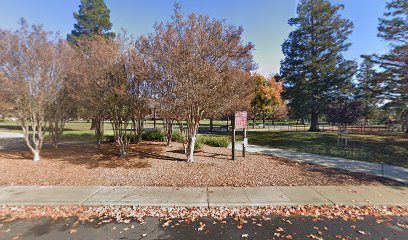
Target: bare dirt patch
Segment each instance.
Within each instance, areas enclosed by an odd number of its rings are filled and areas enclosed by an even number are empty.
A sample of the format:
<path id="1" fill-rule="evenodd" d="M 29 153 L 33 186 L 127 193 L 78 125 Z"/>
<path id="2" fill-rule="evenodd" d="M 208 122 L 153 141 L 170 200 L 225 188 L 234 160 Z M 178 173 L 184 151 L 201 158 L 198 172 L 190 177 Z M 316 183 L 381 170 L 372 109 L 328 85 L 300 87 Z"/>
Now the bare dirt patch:
<path id="1" fill-rule="evenodd" d="M 95 145 L 65 145 L 57 149 L 44 149 L 42 153 L 42 160 L 38 162 L 32 162 L 29 151 L 15 150 L 0 150 L 0 185 L 83 185 L 132 186 L 243 186 L 336 185 L 381 184 L 397 185 L 399 183 L 375 177 L 322 167 L 316 165 L 300 163 L 261 154 L 248 153 L 245 159 L 239 157 L 236 161 L 229 160 L 231 153 L 229 149 L 204 146 L 203 150 L 196 153 L 196 163 L 186 163 L 182 145 L 174 142 L 170 148 L 161 143 L 145 142 L 137 145 L 132 145 L 129 158 L 121 158 L 117 156 L 118 151 L 113 144 L 107 144 L 103 146 L 102 150 L 98 150 Z"/>

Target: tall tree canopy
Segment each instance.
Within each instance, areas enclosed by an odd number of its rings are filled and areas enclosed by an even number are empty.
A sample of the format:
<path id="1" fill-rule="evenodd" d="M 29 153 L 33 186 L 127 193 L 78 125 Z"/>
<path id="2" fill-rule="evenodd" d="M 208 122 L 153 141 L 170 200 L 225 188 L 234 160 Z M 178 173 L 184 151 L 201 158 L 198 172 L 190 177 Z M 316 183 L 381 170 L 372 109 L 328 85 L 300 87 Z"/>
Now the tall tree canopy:
<path id="1" fill-rule="evenodd" d="M 270 114 L 274 115 L 280 108 L 284 108 L 284 102 L 281 97 L 283 83 L 278 76 L 271 77 L 270 79 L 266 79 L 263 75 L 255 74 L 254 79 L 256 86 L 255 91 L 254 98 L 251 103 L 253 109 L 254 117 L 254 121 L 253 128 L 255 125 L 255 119 L 257 114 L 260 113 L 263 115 L 263 127 L 265 127 L 265 115 Z"/>
<path id="2" fill-rule="evenodd" d="M 377 98 L 379 87 L 375 80 L 377 74 L 372 61 L 371 61 L 365 56 L 364 59 L 360 65 L 359 70 L 357 76 L 358 83 L 356 87 L 356 96 L 361 103 L 362 115 L 364 118 L 364 122 L 365 126 L 368 122 L 368 119 L 373 116 L 379 102 Z"/>
<path id="3" fill-rule="evenodd" d="M 389 53 L 382 55 L 374 55 L 370 58 L 374 63 L 379 64 L 381 71 L 377 79 L 378 82 L 381 86 L 380 96 L 384 99 L 395 101 L 399 104 L 408 104 L 408 0 L 391 0 L 386 5 L 386 10 L 383 17 L 379 19 L 378 36 L 389 43 Z"/>
<path id="4" fill-rule="evenodd" d="M 33 160 L 37 161 L 40 160 L 40 152 L 42 148 L 44 137 L 44 133 L 47 129 L 52 132 L 51 137 L 56 147 L 57 142 L 57 138 L 62 132 L 65 123 L 67 119 L 67 111 L 71 108 L 69 82 L 76 71 L 75 53 L 68 43 L 57 36 L 43 29 L 42 25 L 35 25 L 29 26 L 25 19 L 20 19 L 20 29 L 14 32 L 0 29 L 0 54 L 1 58 L 0 65 L 0 96 L 4 96 L 8 99 L 0 99 L 0 106 L 6 105 L 9 113 L 16 117 L 23 131 L 24 139 L 27 146 L 33 154 Z M 61 106 L 64 103 L 68 105 Z"/>
<path id="5" fill-rule="evenodd" d="M 193 162 L 194 147 L 199 123 L 205 114 L 214 112 L 225 113 L 243 109 L 234 109 L 239 102 L 246 102 L 245 99 L 252 98 L 253 89 L 251 87 L 250 71 L 254 68 L 252 53 L 253 45 L 249 43 L 243 44 L 242 37 L 243 28 L 232 25 L 228 25 L 222 20 L 211 19 L 205 15 L 191 14 L 187 16 L 182 14 L 180 6 L 176 5 L 175 13 L 170 22 L 156 24 L 154 31 L 142 40 L 140 48 L 145 55 L 150 59 L 157 73 L 157 94 L 160 105 L 170 109 L 178 109 L 174 112 L 178 114 L 180 118 L 186 122 L 186 153 L 188 162 Z M 167 107 L 172 104 L 176 106 Z"/>
<path id="6" fill-rule="evenodd" d="M 350 84 L 350 81 L 355 72 L 356 66 L 355 62 L 346 60 L 341 54 L 348 49 L 351 44 L 346 42 L 347 38 L 352 32 L 353 25 L 352 22 L 341 17 L 339 11 L 343 9 L 344 5 L 335 5 L 326 0 L 301 0 L 297 9 L 297 17 L 289 20 L 289 24 L 295 27 L 295 30 L 291 32 L 287 40 L 283 43 L 282 48 L 285 58 L 281 63 L 281 74 L 284 79 L 286 88 L 286 92 L 289 97 L 289 103 L 291 108 L 299 108 L 307 109 L 311 116 L 311 126 L 309 131 L 319 131 L 318 123 L 318 119 L 324 108 L 330 100 Z M 298 113 L 303 111 L 298 109 Z"/>
<path id="7" fill-rule="evenodd" d="M 90 37 L 96 35 L 104 36 L 108 38 L 114 38 L 116 33 L 110 32 L 112 25 L 110 18 L 110 11 L 105 4 L 104 0 L 81 0 L 78 13 L 74 12 L 74 18 L 78 21 L 74 25 L 74 29 L 71 33 L 67 35 L 67 40 L 74 44 L 78 44 L 78 39 L 84 36 Z"/>

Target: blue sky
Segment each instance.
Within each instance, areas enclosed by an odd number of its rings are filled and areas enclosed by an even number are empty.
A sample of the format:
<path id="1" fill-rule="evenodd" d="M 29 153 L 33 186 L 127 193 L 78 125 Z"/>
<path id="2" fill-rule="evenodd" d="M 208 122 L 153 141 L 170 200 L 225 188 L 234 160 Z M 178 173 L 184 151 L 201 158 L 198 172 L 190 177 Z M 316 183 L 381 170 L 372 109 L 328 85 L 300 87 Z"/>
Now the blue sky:
<path id="1" fill-rule="evenodd" d="M 244 27 L 243 40 L 253 42 L 256 48 L 254 52 L 255 59 L 259 67 L 258 72 L 267 75 L 279 72 L 279 63 L 282 58 L 281 45 L 292 29 L 287 23 L 288 19 L 295 16 L 297 0 L 180 0 L 184 13 L 193 12 L 207 14 L 213 18 L 222 18 L 235 25 L 240 25 Z M 25 17 L 30 23 L 43 24 L 46 29 L 54 32 L 59 31 L 64 36 L 72 30 L 74 22 L 73 12 L 78 10 L 79 0 L 0 0 L 0 7 L 2 13 L 0 17 L 0 28 L 7 29 L 16 29 L 18 18 Z M 376 37 L 377 31 L 378 18 L 382 16 L 386 0 L 330 0 L 335 3 L 341 3 L 345 5 L 343 16 L 353 21 L 355 27 L 352 36 L 348 39 L 353 45 L 346 54 L 346 58 L 358 60 L 361 54 L 382 53 L 386 52 L 386 43 Z M 107 5 L 111 10 L 111 20 L 113 24 L 113 31 L 118 32 L 124 27 L 130 33 L 137 35 L 143 34 L 151 31 L 155 22 L 168 20 L 172 14 L 174 1 L 170 0 L 105 0 Z"/>

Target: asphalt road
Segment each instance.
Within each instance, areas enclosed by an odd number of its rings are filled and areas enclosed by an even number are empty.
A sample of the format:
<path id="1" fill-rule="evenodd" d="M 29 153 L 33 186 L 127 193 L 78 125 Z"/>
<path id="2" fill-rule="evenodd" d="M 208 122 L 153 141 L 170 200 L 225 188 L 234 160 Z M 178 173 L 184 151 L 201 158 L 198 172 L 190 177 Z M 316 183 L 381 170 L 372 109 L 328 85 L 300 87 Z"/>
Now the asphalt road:
<path id="1" fill-rule="evenodd" d="M 0 239 L 87 239 L 362 239 L 397 240 L 408 239 L 408 217 L 368 217 L 358 220 L 345 220 L 341 218 L 333 219 L 305 217 L 287 217 L 271 216 L 270 219 L 262 220 L 258 218 L 247 219 L 240 229 L 239 222 L 233 219 L 229 219 L 224 223 L 208 218 L 200 219 L 192 223 L 180 222 L 175 218 L 167 225 L 166 221 L 155 218 L 147 218 L 144 224 L 134 221 L 119 224 L 114 221 L 107 223 L 102 223 L 103 220 L 96 220 L 92 222 L 80 223 L 75 218 L 54 220 L 49 219 L 23 220 L 8 222 L 0 219 Z"/>

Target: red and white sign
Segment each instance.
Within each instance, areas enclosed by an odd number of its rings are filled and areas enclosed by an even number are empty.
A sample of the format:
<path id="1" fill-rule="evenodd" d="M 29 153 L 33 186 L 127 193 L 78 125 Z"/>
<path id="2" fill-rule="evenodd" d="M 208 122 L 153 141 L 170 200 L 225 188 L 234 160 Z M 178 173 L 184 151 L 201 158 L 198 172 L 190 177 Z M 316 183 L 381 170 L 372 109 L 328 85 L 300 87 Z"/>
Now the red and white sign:
<path id="1" fill-rule="evenodd" d="M 242 111 L 240 112 L 236 112 L 235 115 L 235 129 L 240 129 L 247 128 L 247 113 L 246 111 Z"/>

